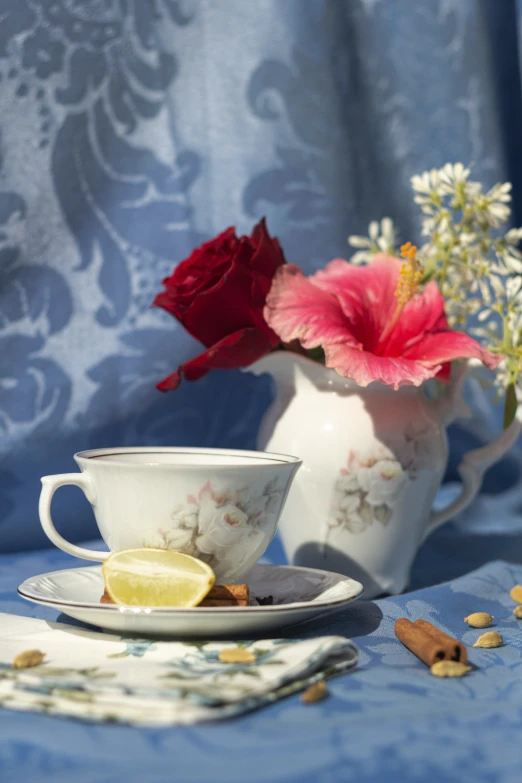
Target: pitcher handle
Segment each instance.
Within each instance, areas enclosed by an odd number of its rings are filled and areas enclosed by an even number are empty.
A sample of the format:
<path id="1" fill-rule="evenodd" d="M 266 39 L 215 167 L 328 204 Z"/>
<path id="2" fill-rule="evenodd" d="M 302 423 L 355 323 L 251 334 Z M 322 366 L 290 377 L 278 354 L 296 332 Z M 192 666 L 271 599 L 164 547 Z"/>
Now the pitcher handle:
<path id="1" fill-rule="evenodd" d="M 522 427 L 518 414 L 508 427 L 493 441 L 487 445 L 470 451 L 465 454 L 458 468 L 459 474 L 462 480 L 462 488 L 458 497 L 445 508 L 437 512 L 432 511 L 427 527 L 422 538 L 421 543 L 438 528 L 468 506 L 476 496 L 482 484 L 483 476 L 487 469 L 497 462 L 512 446 L 520 434 Z"/>

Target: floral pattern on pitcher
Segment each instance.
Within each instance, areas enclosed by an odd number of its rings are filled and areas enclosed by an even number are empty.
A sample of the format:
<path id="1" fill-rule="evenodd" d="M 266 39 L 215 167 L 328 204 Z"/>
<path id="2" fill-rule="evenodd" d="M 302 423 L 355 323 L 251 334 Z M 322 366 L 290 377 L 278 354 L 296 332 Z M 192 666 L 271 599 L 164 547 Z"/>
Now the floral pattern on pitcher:
<path id="1" fill-rule="evenodd" d="M 361 456 L 351 451 L 348 458 L 347 467 L 341 468 L 339 476 L 335 483 L 330 517 L 328 521 L 328 530 L 341 527 L 353 534 L 362 533 L 376 521 L 386 527 L 391 521 L 395 507 L 402 497 L 409 483 L 416 480 L 419 471 L 430 454 L 429 442 L 429 431 L 405 431 L 402 443 L 393 450 L 382 446 L 375 455 Z"/>
<path id="2" fill-rule="evenodd" d="M 398 460 L 378 457 L 360 460 L 352 452 L 348 458 L 348 468 L 342 468 L 334 487 L 334 497 L 331 508 L 331 516 L 329 520 L 329 528 L 342 527 L 354 534 L 363 532 L 376 521 L 386 526 L 392 518 L 393 510 L 410 478 L 407 472 Z"/>
<path id="3" fill-rule="evenodd" d="M 171 515 L 171 526 L 164 528 L 158 528 L 157 532 L 143 541 L 143 546 L 174 550 L 197 557 L 214 567 L 219 563 L 219 570 L 222 577 L 236 569 L 261 547 L 269 534 L 268 530 L 281 502 L 282 489 L 275 479 L 265 486 L 261 494 L 253 497 L 243 488 L 238 490 L 219 486 L 214 482 L 208 481 L 197 495 L 188 494 L 186 503 L 175 508 Z"/>

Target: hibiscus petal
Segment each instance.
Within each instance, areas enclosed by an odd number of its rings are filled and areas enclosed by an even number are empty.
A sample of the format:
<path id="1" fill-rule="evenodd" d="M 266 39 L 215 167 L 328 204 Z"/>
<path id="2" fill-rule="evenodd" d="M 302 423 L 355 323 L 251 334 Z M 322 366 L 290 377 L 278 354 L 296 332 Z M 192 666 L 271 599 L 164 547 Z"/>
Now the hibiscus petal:
<path id="1" fill-rule="evenodd" d="M 197 356 L 184 363 L 173 373 L 158 384 L 157 388 L 162 391 L 167 391 L 178 388 L 182 375 L 189 381 L 193 381 L 205 376 L 211 369 L 232 369 L 248 366 L 258 359 L 270 352 L 280 342 L 274 333 L 264 333 L 252 328 L 247 328 L 229 335 Z"/>
<path id="2" fill-rule="evenodd" d="M 437 379 L 444 383 L 448 383 L 451 378 L 451 372 L 452 366 L 451 362 L 446 362 L 448 363 L 443 364 L 441 369 L 438 373 L 436 377 Z"/>
<path id="3" fill-rule="evenodd" d="M 397 324 L 386 341 L 386 347 L 385 354 L 393 356 L 402 355 L 412 345 L 424 336 L 425 332 L 433 332 L 447 329 L 448 325 L 444 308 L 444 300 L 436 282 L 432 281 L 426 285 L 422 292 L 405 305 Z"/>
<path id="4" fill-rule="evenodd" d="M 278 269 L 267 298 L 264 313 L 265 320 L 284 343 L 298 339 L 303 347 L 308 349 L 329 343 L 341 342 L 355 346 L 359 345 L 352 332 L 349 324 L 336 297 L 312 284 L 296 265 L 286 264 Z"/>
<path id="5" fill-rule="evenodd" d="M 384 254 L 378 254 L 368 266 L 355 266 L 342 259 L 336 259 L 329 263 L 324 270 L 318 272 L 310 278 L 311 282 L 323 290 L 335 295 L 341 304 L 343 311 L 350 321 L 352 331 L 356 338 L 369 350 L 376 350 L 381 336 L 385 331 L 396 310 L 397 302 L 395 297 L 401 264 L 400 259 Z"/>
<path id="6" fill-rule="evenodd" d="M 339 375 L 354 380 L 359 386 L 364 387 L 373 382 L 379 382 L 397 388 L 403 385 L 411 385 L 418 386 L 430 378 L 434 377 L 441 368 L 440 366 L 428 366 L 410 359 L 400 357 L 382 357 L 369 352 L 342 345 L 326 345 L 325 350 L 326 366 L 335 370 Z"/>
<path id="7" fill-rule="evenodd" d="M 501 362 L 503 357 L 492 353 L 483 347 L 476 341 L 464 333 L 450 330 L 443 330 L 439 332 L 425 335 L 405 352 L 404 356 L 426 366 L 440 365 L 457 359 L 468 358 L 478 358 L 487 368 L 494 369 Z"/>

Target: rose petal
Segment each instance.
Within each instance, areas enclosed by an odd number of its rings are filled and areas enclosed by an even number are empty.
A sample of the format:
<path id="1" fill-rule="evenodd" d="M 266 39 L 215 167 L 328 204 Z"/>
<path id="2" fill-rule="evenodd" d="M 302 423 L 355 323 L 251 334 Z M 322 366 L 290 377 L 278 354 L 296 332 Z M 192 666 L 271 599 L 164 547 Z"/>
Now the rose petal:
<path id="1" fill-rule="evenodd" d="M 251 242 L 255 249 L 249 263 L 251 269 L 263 277 L 266 282 L 265 296 L 267 295 L 273 278 L 277 269 L 285 263 L 285 258 L 282 250 L 277 238 L 271 237 L 267 230 L 265 218 L 262 218 L 254 228 L 252 233 Z"/>
<path id="2" fill-rule="evenodd" d="M 191 303 L 195 295 L 211 288 L 219 281 L 227 266 L 238 241 L 234 227 L 229 227 L 213 239 L 194 249 L 189 257 L 178 264 L 171 275 L 162 281 L 167 290 L 157 296 L 153 304 L 162 307 L 175 315 L 179 317 Z M 209 276 L 209 270 L 220 274 Z"/>
<path id="3" fill-rule="evenodd" d="M 160 382 L 156 386 L 159 390 L 164 392 L 177 389 L 180 383 L 182 378 L 182 374 L 179 368 L 177 370 L 165 378 Z"/>
<path id="4" fill-rule="evenodd" d="M 226 272 L 214 287 L 197 295 L 183 316 L 183 325 L 188 332 L 206 346 L 210 347 L 219 341 L 239 330 L 255 325 L 269 332 L 262 318 L 262 306 L 254 305 L 251 300 L 252 280 L 252 273 L 247 264 L 253 251 L 248 237 L 242 237 L 239 241 L 233 257 Z"/>
<path id="5" fill-rule="evenodd" d="M 266 301 L 264 316 L 266 321 L 283 342 L 288 343 L 296 339 L 306 348 L 311 348 L 328 343 L 342 342 L 351 345 L 359 345 L 350 330 L 350 325 L 335 297 L 312 284 L 296 265 L 286 264 L 277 271 Z"/>
<path id="6" fill-rule="evenodd" d="M 279 342 L 278 338 L 274 335 L 272 337 L 253 328 L 238 331 L 228 336 L 197 356 L 184 363 L 173 373 L 158 384 L 157 388 L 162 391 L 166 391 L 177 388 L 183 375 L 187 381 L 193 381 L 205 376 L 211 369 L 231 369 L 248 366 L 258 359 L 270 352 Z"/>

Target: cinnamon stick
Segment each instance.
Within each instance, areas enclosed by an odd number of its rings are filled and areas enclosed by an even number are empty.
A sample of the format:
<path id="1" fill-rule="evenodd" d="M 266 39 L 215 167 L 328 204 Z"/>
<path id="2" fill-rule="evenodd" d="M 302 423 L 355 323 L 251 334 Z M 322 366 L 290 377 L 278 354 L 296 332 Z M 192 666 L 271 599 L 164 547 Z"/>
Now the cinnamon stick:
<path id="1" fill-rule="evenodd" d="M 104 592 L 102 596 L 101 595 L 100 603 L 105 604 L 114 604 L 114 601 L 111 599 L 106 590 L 104 590 Z"/>
<path id="2" fill-rule="evenodd" d="M 232 607 L 235 606 L 248 606 L 250 603 L 250 593 L 248 585 L 244 584 L 238 585 L 214 585 L 205 598 L 199 605 L 203 607 L 216 606 Z M 108 604 L 114 603 L 105 589 L 99 603 Z"/>
<path id="3" fill-rule="evenodd" d="M 206 599 L 225 599 L 230 600 L 232 599 L 250 601 L 250 592 L 247 584 L 226 584 L 222 585 L 216 584 L 215 583 L 206 597 Z"/>
<path id="4" fill-rule="evenodd" d="M 398 639 L 413 653 L 429 667 L 438 661 L 445 660 L 458 660 L 463 663 L 468 659 L 465 647 L 458 640 L 453 639 L 425 621 L 417 621 L 413 623 L 405 618 L 399 618 L 395 624 L 395 633 Z M 459 658 L 454 657 L 458 654 Z"/>
<path id="5" fill-rule="evenodd" d="M 452 637 L 446 634 L 430 623 L 422 619 L 414 620 L 414 625 L 422 629 L 436 639 L 437 639 L 442 646 L 443 644 L 447 659 L 467 664 L 467 648 L 463 643 Z"/>

